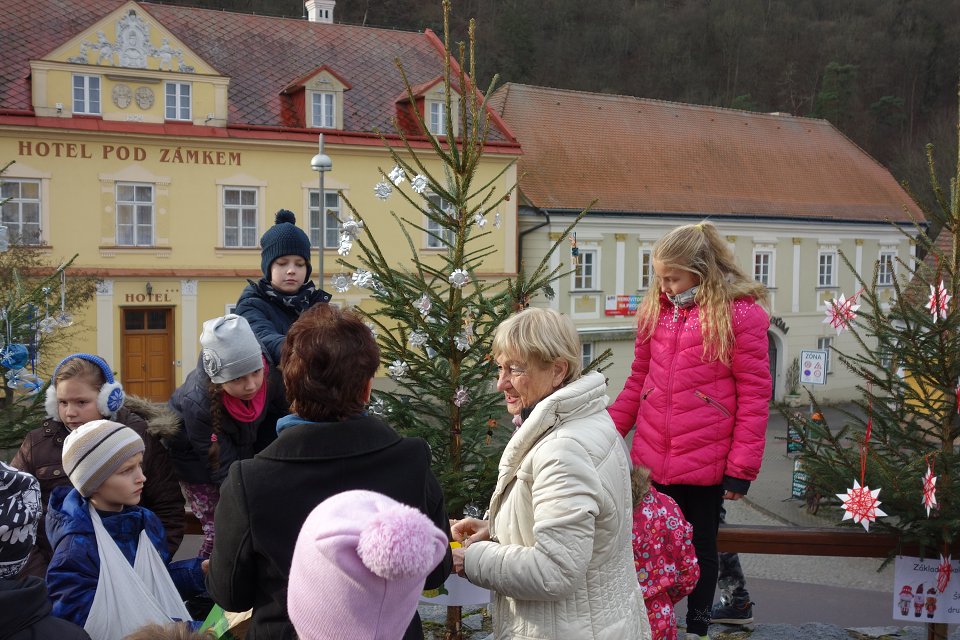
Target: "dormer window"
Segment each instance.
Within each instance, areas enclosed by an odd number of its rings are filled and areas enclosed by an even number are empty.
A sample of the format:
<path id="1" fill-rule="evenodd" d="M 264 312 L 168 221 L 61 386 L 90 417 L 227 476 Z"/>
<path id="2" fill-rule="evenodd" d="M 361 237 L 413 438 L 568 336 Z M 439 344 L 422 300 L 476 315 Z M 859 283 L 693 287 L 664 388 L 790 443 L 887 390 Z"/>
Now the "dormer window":
<path id="1" fill-rule="evenodd" d="M 170 120 L 192 121 L 191 94 L 191 84 L 182 82 L 165 82 L 165 119 Z"/>
<path id="2" fill-rule="evenodd" d="M 444 103 L 439 101 L 427 101 L 429 111 L 428 124 L 428 128 L 431 134 L 435 136 L 445 136 L 447 133 L 447 124 Z"/>
<path id="3" fill-rule="evenodd" d="M 72 111 L 75 114 L 94 115 L 101 115 L 100 81 L 100 77 L 96 75 L 73 74 L 73 102 Z"/>
<path id="4" fill-rule="evenodd" d="M 309 126 L 315 128 L 327 128 L 331 129 L 336 128 L 337 119 L 336 116 L 336 94 L 331 91 L 310 91 L 311 101 L 311 121 Z"/>

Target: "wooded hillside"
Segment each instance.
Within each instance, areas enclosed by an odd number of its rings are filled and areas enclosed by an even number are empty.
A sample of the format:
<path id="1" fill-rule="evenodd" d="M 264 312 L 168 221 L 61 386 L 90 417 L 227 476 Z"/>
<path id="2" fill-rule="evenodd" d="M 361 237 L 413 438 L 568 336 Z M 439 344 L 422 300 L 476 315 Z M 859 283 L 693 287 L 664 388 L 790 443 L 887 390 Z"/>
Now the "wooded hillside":
<path id="1" fill-rule="evenodd" d="M 947 170 L 954 165 L 951 155 L 956 148 L 957 88 L 960 57 L 960 2 L 954 0 L 597 0 L 454 0 L 455 31 L 465 35 L 466 19 L 478 18 L 478 70 L 482 87 L 496 71 L 502 82 L 515 82 L 745 109 L 826 118 L 890 169 L 896 177 L 918 187 L 922 199 L 927 181 L 923 145 L 932 141 L 937 147 L 938 163 Z M 442 33 L 438 0 L 338 0 L 335 11 L 336 22 L 410 30 L 429 28 Z M 180 4 L 275 15 L 302 16 L 301 0 L 191 0 Z"/>

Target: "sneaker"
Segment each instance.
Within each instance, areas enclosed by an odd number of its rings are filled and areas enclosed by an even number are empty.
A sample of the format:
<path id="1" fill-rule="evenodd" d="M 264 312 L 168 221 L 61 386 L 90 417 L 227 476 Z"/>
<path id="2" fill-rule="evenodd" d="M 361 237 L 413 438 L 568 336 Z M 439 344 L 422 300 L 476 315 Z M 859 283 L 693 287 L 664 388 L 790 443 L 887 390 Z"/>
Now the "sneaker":
<path id="1" fill-rule="evenodd" d="M 711 623 L 734 625 L 745 625 L 753 622 L 752 607 L 753 603 L 748 600 L 743 602 L 735 602 L 726 603 L 720 602 L 714 605 L 711 612 Z"/>

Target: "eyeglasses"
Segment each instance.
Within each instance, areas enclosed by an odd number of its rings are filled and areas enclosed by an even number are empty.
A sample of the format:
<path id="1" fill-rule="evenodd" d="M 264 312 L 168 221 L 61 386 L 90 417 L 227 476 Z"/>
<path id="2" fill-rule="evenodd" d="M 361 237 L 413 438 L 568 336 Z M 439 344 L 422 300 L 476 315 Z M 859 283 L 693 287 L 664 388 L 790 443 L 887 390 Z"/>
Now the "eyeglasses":
<path id="1" fill-rule="evenodd" d="M 528 371 L 524 368 L 519 367 L 515 365 L 510 365 L 506 367 L 498 364 L 497 369 L 498 380 L 503 377 L 505 370 L 509 375 L 512 381 L 523 375 Z"/>

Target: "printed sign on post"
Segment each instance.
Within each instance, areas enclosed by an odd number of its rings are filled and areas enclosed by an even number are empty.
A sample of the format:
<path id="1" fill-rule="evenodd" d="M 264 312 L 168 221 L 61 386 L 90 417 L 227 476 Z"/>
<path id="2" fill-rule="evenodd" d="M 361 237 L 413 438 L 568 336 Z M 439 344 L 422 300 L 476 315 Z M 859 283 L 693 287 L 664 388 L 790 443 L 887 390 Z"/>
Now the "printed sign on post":
<path id="1" fill-rule="evenodd" d="M 898 620 L 929 623 L 947 623 L 954 624 L 960 622 L 960 581 L 957 576 L 960 571 L 960 562 L 953 560 L 950 578 L 945 590 L 941 593 L 938 587 L 939 568 L 939 558 L 922 559 L 914 557 L 897 556 L 895 562 L 893 601 L 893 619 Z"/>
<path id="2" fill-rule="evenodd" d="M 826 384 L 826 372 L 828 351 L 823 350 L 801 350 L 800 355 L 800 384 Z"/>

